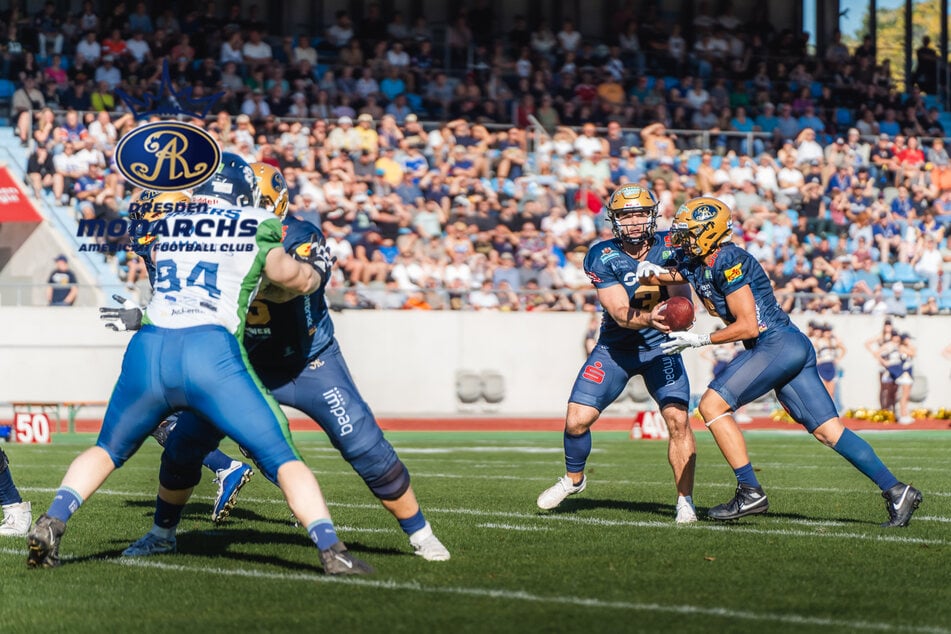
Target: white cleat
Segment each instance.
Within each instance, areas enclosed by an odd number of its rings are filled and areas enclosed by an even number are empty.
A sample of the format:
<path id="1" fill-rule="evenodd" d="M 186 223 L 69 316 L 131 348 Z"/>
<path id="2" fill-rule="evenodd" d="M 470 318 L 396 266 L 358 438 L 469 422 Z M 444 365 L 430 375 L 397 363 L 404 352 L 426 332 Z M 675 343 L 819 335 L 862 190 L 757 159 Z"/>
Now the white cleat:
<path id="1" fill-rule="evenodd" d="M 537 500 L 537 506 L 543 510 L 550 510 L 555 508 L 561 504 L 568 496 L 582 492 L 586 487 L 586 476 L 584 476 L 579 484 L 574 485 L 571 479 L 566 475 L 558 479 L 555 484 L 541 493 Z"/>
<path id="2" fill-rule="evenodd" d="M 2 506 L 3 516 L 3 521 L 0 525 L 0 536 L 4 536 L 23 537 L 27 535 L 32 524 L 31 502 L 26 501 Z"/>
<path id="3" fill-rule="evenodd" d="M 676 518 L 675 522 L 678 524 L 686 524 L 698 522 L 698 519 L 694 505 L 690 496 L 684 497 L 680 496 L 678 499 L 676 506 Z"/>
<path id="4" fill-rule="evenodd" d="M 428 521 L 424 527 L 410 536 L 410 542 L 415 551 L 415 555 L 419 556 L 428 561 L 446 561 L 450 559 L 450 553 L 434 534 Z"/>

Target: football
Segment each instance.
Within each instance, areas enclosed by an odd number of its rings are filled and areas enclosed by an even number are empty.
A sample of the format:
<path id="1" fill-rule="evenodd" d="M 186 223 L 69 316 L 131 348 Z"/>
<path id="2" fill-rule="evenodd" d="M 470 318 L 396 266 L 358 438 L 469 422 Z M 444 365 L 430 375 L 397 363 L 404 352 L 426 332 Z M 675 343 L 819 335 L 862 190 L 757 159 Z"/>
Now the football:
<path id="1" fill-rule="evenodd" d="M 675 296 L 667 300 L 664 313 L 667 325 L 670 327 L 671 331 L 682 331 L 689 330 L 694 323 L 695 313 L 693 303 L 685 297 L 679 296 Z"/>

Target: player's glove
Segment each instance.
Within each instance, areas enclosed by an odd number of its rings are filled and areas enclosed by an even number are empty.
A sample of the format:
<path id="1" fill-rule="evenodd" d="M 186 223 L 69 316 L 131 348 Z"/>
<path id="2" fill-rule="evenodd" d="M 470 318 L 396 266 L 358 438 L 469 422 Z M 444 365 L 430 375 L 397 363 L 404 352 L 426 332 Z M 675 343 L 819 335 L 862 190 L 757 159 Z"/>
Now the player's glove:
<path id="1" fill-rule="evenodd" d="M 674 332 L 669 335 L 670 339 L 661 344 L 661 348 L 664 353 L 670 355 L 678 354 L 684 350 L 692 347 L 695 348 L 705 346 L 711 343 L 709 334 L 700 335 L 689 332 Z"/>
<path id="2" fill-rule="evenodd" d="M 658 265 L 648 261 L 643 261 L 638 264 L 636 272 L 636 277 L 640 280 L 671 273 L 669 269 Z"/>
<path id="3" fill-rule="evenodd" d="M 329 272 L 336 261 L 336 257 L 332 253 L 331 249 L 321 240 L 317 233 L 312 234 L 310 242 L 304 243 L 296 247 L 293 252 L 293 257 L 299 261 L 309 264 L 321 275 L 322 279 L 326 279 Z"/>
<path id="4" fill-rule="evenodd" d="M 121 308 L 105 307 L 100 307 L 100 318 L 106 322 L 105 326 L 116 331 L 132 331 L 140 329 L 143 315 L 142 311 L 134 302 L 116 294 L 112 298 L 123 306 Z"/>

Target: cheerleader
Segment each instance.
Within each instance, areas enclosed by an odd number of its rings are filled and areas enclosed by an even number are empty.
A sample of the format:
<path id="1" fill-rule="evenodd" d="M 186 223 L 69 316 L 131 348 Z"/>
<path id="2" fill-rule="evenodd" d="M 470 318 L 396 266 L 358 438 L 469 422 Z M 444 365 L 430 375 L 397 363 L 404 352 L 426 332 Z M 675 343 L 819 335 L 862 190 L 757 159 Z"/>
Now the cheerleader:
<path id="1" fill-rule="evenodd" d="M 882 357 L 887 355 L 892 345 L 894 331 L 891 320 L 886 319 L 884 323 L 880 334 L 865 342 L 866 348 L 883 368 L 880 372 L 880 408 L 884 410 L 893 410 L 895 404 L 897 387 L 882 363 Z"/>
<path id="2" fill-rule="evenodd" d="M 904 425 L 911 424 L 915 421 L 909 414 L 909 404 L 912 387 L 914 383 L 913 372 L 913 365 L 916 354 L 916 348 L 911 342 L 911 337 L 907 333 L 899 336 L 898 349 L 898 355 L 901 363 L 898 375 L 894 380 L 900 391 L 899 404 L 899 417 L 898 422 Z"/>
<path id="3" fill-rule="evenodd" d="M 817 360 L 817 369 L 821 379 L 830 396 L 834 398 L 834 394 L 838 375 L 838 364 L 843 358 L 846 352 L 846 348 L 838 338 L 833 334 L 831 324 L 817 325 L 816 335 L 812 340 L 816 350 Z"/>

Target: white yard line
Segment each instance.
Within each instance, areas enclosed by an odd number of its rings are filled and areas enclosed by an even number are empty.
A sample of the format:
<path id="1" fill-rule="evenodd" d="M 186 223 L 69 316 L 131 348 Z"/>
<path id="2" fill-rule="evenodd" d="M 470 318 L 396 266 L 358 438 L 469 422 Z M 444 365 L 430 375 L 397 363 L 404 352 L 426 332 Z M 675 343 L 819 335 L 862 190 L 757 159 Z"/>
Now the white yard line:
<path id="1" fill-rule="evenodd" d="M 388 580 L 377 580 L 360 577 L 330 577 L 316 574 L 271 572 L 255 570 L 231 569 L 165 563 L 141 558 L 123 558 L 104 559 L 108 563 L 135 568 L 148 568 L 171 572 L 246 578 L 271 581 L 337 584 L 372 589 L 494 599 L 513 602 L 535 603 L 588 608 L 693 616 L 722 619 L 727 623 L 738 620 L 752 622 L 779 623 L 810 627 L 824 627 L 836 630 L 863 630 L 881 632 L 903 631 L 919 634 L 951 634 L 951 630 L 937 626 L 913 626 L 905 623 L 897 624 L 836 619 L 785 613 L 761 612 L 685 604 L 668 604 L 615 601 L 573 596 L 543 595 L 521 590 L 454 586 L 428 586 L 417 583 Z M 22 555 L 24 551 L 4 548 L 0 550 L 4 554 Z"/>
<path id="2" fill-rule="evenodd" d="M 475 526 L 479 528 L 498 529 L 502 530 L 530 532 L 535 531 L 547 531 L 551 529 L 547 527 L 508 524 L 490 523 L 482 523 Z"/>

